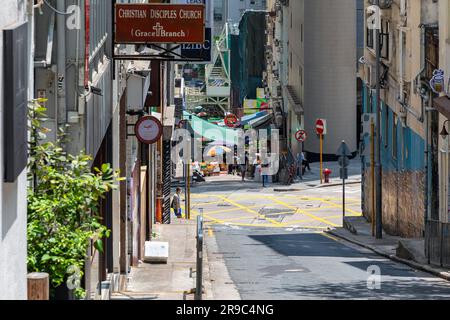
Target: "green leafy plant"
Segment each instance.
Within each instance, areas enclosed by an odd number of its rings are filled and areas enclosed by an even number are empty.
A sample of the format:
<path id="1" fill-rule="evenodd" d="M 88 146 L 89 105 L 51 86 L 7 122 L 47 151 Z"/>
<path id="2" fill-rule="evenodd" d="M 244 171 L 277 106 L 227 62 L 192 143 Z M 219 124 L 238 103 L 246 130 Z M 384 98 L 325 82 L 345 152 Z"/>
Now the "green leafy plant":
<path id="1" fill-rule="evenodd" d="M 30 131 L 28 176 L 30 183 L 28 194 L 28 268 L 30 272 L 49 272 L 52 287 L 56 288 L 64 284 L 70 275 L 68 269 L 73 268 L 80 271 L 76 276 L 78 280 L 83 276 L 84 264 L 91 243 L 98 252 L 103 252 L 103 239 L 110 237 L 110 231 L 102 223 L 99 213 L 99 202 L 109 192 L 117 188 L 120 180 L 118 172 L 113 170 L 109 164 L 104 164 L 92 172 L 91 166 L 92 158 L 82 152 L 77 155 L 67 154 L 63 148 L 65 136 L 61 131 L 56 142 L 45 142 L 46 134 L 50 131 L 43 127 L 46 109 L 40 105 L 45 100 L 35 100 L 29 104 L 29 117 Z M 84 291 L 77 287 L 75 292 L 78 297 L 84 297 Z"/>

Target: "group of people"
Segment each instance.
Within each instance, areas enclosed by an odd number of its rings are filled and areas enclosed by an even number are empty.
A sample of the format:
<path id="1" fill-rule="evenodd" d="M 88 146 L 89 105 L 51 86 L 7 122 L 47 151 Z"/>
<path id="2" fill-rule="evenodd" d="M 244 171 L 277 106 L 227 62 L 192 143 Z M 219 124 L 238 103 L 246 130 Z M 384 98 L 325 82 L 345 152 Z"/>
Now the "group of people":
<path id="1" fill-rule="evenodd" d="M 249 156 L 248 152 L 246 152 L 245 157 L 246 158 L 241 160 L 238 156 L 236 152 L 233 159 L 233 164 L 229 164 L 228 167 L 228 174 L 231 175 L 235 175 L 239 172 L 241 175 L 242 181 L 246 181 L 244 180 L 249 172 L 251 178 L 254 178 L 256 174 L 256 170 L 259 165 L 263 165 L 259 155 L 254 160 L 252 164 L 250 164 Z"/>

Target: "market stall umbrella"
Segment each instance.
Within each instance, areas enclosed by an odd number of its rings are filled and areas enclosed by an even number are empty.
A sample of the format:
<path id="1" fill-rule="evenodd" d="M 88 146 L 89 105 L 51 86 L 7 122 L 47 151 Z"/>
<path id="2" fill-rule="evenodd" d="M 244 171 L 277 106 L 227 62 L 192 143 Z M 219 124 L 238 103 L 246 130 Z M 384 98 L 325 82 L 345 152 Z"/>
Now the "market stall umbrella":
<path id="1" fill-rule="evenodd" d="M 214 157 L 214 156 L 218 156 L 222 155 L 226 153 L 231 153 L 232 151 L 230 148 L 222 146 L 214 146 L 210 148 L 207 153 L 207 156 Z"/>

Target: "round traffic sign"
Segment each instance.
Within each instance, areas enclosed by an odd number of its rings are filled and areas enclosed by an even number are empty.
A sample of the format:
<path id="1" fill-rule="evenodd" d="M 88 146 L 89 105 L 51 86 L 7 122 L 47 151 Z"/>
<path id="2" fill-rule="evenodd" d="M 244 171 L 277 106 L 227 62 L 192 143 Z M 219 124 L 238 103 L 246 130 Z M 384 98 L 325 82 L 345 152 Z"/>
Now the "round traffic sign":
<path id="1" fill-rule="evenodd" d="M 226 116 L 224 120 L 226 126 L 227 126 L 231 128 L 235 128 L 239 121 L 239 120 L 236 115 L 232 114 L 230 114 Z"/>
<path id="2" fill-rule="evenodd" d="M 304 142 L 306 141 L 308 136 L 306 131 L 302 130 L 301 130 L 297 131 L 297 132 L 295 136 L 296 140 L 300 142 Z"/>
<path id="3" fill-rule="evenodd" d="M 161 137 L 163 132 L 163 128 L 161 122 L 156 118 L 152 116 L 145 116 L 138 121 L 135 126 L 135 133 L 137 138 L 141 143 L 150 145 L 156 143 Z"/>
<path id="4" fill-rule="evenodd" d="M 316 131 L 318 135 L 323 135 L 325 131 L 325 124 L 323 120 L 322 119 L 318 119 L 316 122 Z"/>

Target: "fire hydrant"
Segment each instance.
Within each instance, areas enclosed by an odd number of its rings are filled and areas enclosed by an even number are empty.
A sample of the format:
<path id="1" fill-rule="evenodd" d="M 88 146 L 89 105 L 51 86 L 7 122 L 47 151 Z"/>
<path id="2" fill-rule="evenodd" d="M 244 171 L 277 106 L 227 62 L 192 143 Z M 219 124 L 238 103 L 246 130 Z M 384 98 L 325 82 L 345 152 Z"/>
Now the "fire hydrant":
<path id="1" fill-rule="evenodd" d="M 323 172 L 325 180 L 325 183 L 330 183 L 330 176 L 332 173 L 332 171 L 330 169 L 326 168 Z"/>

